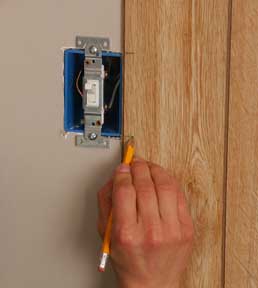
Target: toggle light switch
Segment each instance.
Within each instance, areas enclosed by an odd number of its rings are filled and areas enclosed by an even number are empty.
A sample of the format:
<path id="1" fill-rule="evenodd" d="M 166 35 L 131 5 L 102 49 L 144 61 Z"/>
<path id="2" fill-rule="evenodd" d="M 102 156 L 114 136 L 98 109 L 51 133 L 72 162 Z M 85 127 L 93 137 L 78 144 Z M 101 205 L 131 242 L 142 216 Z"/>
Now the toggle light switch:
<path id="1" fill-rule="evenodd" d="M 123 77 L 122 64 L 122 53 L 106 51 L 105 49 L 109 50 L 109 38 L 76 37 L 76 49 L 72 48 L 64 50 L 64 128 L 65 132 L 71 132 L 77 134 L 76 141 L 77 145 L 87 147 L 96 147 L 109 148 L 109 137 L 115 137 L 120 138 L 122 129 L 122 105 L 123 99 L 122 90 L 122 81 Z"/>
<path id="2" fill-rule="evenodd" d="M 97 80 L 87 80 L 87 82 L 85 84 L 85 89 L 87 92 L 87 106 L 90 107 L 99 107 L 100 103 L 99 102 L 99 81 Z"/>

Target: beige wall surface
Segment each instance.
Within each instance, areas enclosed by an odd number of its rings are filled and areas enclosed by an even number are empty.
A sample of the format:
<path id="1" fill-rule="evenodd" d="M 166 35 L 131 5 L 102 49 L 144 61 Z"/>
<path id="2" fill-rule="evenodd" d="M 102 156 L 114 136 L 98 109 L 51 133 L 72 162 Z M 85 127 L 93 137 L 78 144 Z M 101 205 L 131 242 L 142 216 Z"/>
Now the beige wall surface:
<path id="1" fill-rule="evenodd" d="M 112 40 L 113 50 L 121 50 L 121 0 L 96 0 L 92 1 L 84 0 L 62 1 L 46 0 L 42 1 L 28 0 L 0 0 L 0 33 L 1 37 L 0 62 L 0 212 L 0 287 L 6 288 L 59 287 L 65 288 L 98 287 L 113 287 L 113 276 L 110 271 L 104 275 L 97 274 L 98 253 L 100 244 L 96 230 L 97 205 L 96 196 L 97 189 L 105 182 L 120 159 L 120 141 L 112 141 L 112 148 L 108 150 L 88 150 L 75 147 L 72 139 L 67 140 L 61 135 L 63 111 L 62 56 L 61 47 L 73 45 L 75 36 L 80 35 L 109 36 Z"/>

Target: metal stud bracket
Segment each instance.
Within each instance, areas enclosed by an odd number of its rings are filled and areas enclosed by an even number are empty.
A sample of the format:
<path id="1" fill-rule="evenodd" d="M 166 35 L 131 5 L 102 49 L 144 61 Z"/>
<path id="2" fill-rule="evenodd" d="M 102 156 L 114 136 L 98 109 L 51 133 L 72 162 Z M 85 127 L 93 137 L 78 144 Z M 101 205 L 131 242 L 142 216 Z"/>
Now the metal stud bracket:
<path id="1" fill-rule="evenodd" d="M 109 139 L 100 135 L 104 121 L 104 76 L 105 78 L 104 66 L 102 62 L 102 50 L 110 50 L 110 42 L 108 38 L 81 37 L 77 35 L 76 40 L 76 47 L 80 49 L 85 49 L 84 71 L 83 86 L 83 99 L 84 121 L 85 128 L 84 131 L 84 135 L 77 136 L 76 143 L 78 146 L 89 147 L 109 148 Z"/>

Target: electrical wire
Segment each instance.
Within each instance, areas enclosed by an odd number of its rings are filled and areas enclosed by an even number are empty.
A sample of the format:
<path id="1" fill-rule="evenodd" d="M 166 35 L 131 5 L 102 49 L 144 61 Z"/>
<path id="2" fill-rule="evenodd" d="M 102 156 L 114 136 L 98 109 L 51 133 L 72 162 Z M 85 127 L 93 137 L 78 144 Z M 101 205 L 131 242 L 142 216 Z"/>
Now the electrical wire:
<path id="1" fill-rule="evenodd" d="M 83 94 L 79 87 L 79 80 L 82 73 L 82 70 L 81 70 L 78 75 L 76 81 L 76 86 L 77 92 L 81 95 L 79 96 L 83 97 Z"/>
<path id="2" fill-rule="evenodd" d="M 118 89 L 120 85 L 120 75 L 118 75 L 119 77 L 116 83 L 112 93 L 112 97 L 111 98 L 108 106 L 108 110 L 111 110 L 113 106 L 115 99 L 115 97 L 117 93 Z"/>

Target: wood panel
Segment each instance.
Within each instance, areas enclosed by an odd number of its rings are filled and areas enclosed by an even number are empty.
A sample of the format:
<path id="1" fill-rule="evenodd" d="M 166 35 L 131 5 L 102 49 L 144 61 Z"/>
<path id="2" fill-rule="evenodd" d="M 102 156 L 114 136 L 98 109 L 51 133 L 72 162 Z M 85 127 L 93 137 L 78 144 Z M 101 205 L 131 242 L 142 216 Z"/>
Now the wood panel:
<path id="1" fill-rule="evenodd" d="M 190 205 L 195 224 L 196 236 L 194 251 L 190 266 L 184 278 L 182 287 L 197 288 L 216 288 L 221 287 L 223 264 L 223 201 L 225 130 L 226 123 L 225 118 L 227 95 L 227 71 L 228 1 L 206 0 L 194 1 L 148 0 L 127 0 L 125 4 L 125 112 L 124 135 L 135 135 L 137 143 L 137 150 L 139 154 L 166 167 L 181 180 L 185 189 Z"/>
<path id="2" fill-rule="evenodd" d="M 254 0 L 233 0 L 231 65 L 229 115 L 229 138 L 228 171 L 227 212 L 226 262 L 226 288 L 244 287 L 253 288 L 258 287 L 258 53 L 258 1 Z"/>

